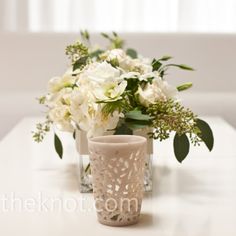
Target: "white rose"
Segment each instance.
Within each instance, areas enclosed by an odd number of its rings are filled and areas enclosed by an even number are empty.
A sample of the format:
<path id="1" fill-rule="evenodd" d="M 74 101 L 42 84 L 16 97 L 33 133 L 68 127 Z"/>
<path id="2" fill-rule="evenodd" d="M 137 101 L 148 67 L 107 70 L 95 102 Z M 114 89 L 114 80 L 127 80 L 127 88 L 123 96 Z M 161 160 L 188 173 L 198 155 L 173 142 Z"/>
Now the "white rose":
<path id="1" fill-rule="evenodd" d="M 140 99 L 141 104 L 142 104 L 147 107 L 151 104 L 155 104 L 155 102 L 160 101 L 165 101 L 168 99 L 172 98 L 174 99 L 176 97 L 177 93 L 177 89 L 174 87 L 170 85 L 165 81 L 164 82 L 161 78 L 157 77 L 152 80 L 152 84 L 148 83 L 147 84 L 143 90 L 140 86 L 138 89 L 139 101 Z"/>
<path id="2" fill-rule="evenodd" d="M 108 80 L 117 79 L 115 78 L 119 79 L 120 73 L 121 72 L 117 69 L 113 67 L 108 63 L 105 61 L 101 63 L 96 62 L 89 65 L 87 69 L 79 76 L 79 81 L 80 79 L 82 83 L 89 82 L 91 82 L 102 83 Z"/>

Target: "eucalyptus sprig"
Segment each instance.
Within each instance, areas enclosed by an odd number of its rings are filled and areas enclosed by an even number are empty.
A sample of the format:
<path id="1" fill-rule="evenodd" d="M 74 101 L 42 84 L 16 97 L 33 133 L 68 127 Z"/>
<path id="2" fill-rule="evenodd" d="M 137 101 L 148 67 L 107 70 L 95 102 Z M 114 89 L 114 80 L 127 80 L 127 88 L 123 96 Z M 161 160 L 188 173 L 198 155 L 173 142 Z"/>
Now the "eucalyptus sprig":
<path id="1" fill-rule="evenodd" d="M 67 56 L 68 56 L 71 61 L 72 65 L 73 64 L 79 59 L 83 57 L 89 56 L 88 55 L 88 47 L 83 44 L 83 43 L 78 40 L 76 43 L 72 44 L 67 46 L 65 52 Z"/>
<path id="2" fill-rule="evenodd" d="M 46 119 L 44 122 L 36 124 L 36 131 L 32 131 L 33 135 L 33 138 L 35 142 L 42 142 L 46 134 L 47 133 L 49 132 L 51 127 L 52 122 L 47 116 Z"/>
<path id="3" fill-rule="evenodd" d="M 196 125 L 196 121 L 197 117 L 192 111 L 184 107 L 179 103 L 170 99 L 166 101 L 159 101 L 156 103 L 149 106 L 146 113 L 155 118 L 152 121 L 152 125 L 154 129 L 153 133 L 150 134 L 151 138 L 158 139 L 161 141 L 170 137 L 170 133 L 173 131 L 180 135 L 190 133 L 193 135 L 198 135 L 200 132 Z"/>

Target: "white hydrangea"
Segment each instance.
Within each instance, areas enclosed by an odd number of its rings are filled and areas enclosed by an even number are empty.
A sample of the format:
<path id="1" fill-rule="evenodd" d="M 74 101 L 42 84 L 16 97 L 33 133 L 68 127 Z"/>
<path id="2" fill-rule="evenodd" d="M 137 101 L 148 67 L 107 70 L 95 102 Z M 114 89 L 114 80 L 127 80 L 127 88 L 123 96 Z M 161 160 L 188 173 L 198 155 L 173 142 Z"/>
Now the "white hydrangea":
<path id="1" fill-rule="evenodd" d="M 90 137 L 98 136 L 99 135 L 103 135 L 106 131 L 110 129 L 114 129 L 117 125 L 119 120 L 120 114 L 117 112 L 115 112 L 111 115 L 105 116 L 102 112 L 102 107 L 105 105 L 97 103 L 96 104 L 96 99 L 91 91 L 87 89 L 83 88 L 80 89 L 73 93 L 71 100 L 71 109 L 72 119 L 77 125 L 80 129 L 87 132 L 87 136 Z"/>
<path id="2" fill-rule="evenodd" d="M 62 88 L 59 92 L 50 94 L 46 97 L 46 101 L 45 103 L 50 109 L 48 114 L 50 119 L 51 119 L 59 130 L 64 131 L 72 132 L 74 128 L 72 124 L 71 123 L 71 117 L 70 110 L 71 98 L 72 88 Z"/>
<path id="3" fill-rule="evenodd" d="M 79 128 L 85 131 L 88 131 L 90 127 L 91 120 L 93 116 L 96 111 L 98 104 L 96 104 L 95 100 L 92 93 L 88 89 L 84 88 L 79 88 L 79 89 L 73 92 L 71 98 L 71 107 L 70 105 L 71 110 L 72 120 L 76 123 Z"/>

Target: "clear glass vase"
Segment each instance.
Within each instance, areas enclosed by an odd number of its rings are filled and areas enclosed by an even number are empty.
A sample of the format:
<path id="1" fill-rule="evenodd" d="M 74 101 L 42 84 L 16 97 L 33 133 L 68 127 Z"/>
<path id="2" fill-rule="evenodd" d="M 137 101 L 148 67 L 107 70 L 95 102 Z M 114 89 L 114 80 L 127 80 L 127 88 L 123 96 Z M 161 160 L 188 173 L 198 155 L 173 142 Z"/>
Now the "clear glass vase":
<path id="1" fill-rule="evenodd" d="M 78 157 L 78 177 L 79 189 L 81 193 L 88 193 L 93 191 L 92 180 L 90 164 L 89 159 L 89 155 L 83 155 L 79 154 Z"/>
<path id="2" fill-rule="evenodd" d="M 93 191 L 91 171 L 89 157 L 87 146 L 88 146 L 87 142 L 86 133 L 77 130 L 76 135 L 76 145 L 78 153 L 77 168 L 78 181 L 79 185 L 79 189 L 81 193 L 90 193 Z M 147 156 L 145 165 L 144 182 L 144 191 L 147 192 L 151 192 L 152 190 L 152 171 L 153 145 L 152 147 L 153 140 L 149 139 L 146 140 L 148 140 L 147 151 Z M 143 131 L 139 132 L 137 132 L 134 134 L 147 137 L 146 136 L 147 131 Z"/>

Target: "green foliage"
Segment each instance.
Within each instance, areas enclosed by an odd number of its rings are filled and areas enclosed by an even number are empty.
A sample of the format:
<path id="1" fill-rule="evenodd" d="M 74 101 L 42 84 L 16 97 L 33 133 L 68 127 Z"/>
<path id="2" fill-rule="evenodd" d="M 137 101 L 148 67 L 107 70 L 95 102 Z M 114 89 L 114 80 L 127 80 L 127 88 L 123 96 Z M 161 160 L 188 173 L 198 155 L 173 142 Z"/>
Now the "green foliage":
<path id="1" fill-rule="evenodd" d="M 150 126 L 151 124 L 151 122 L 150 121 L 142 120 L 131 120 L 127 119 L 126 118 L 125 123 L 127 126 L 129 128 L 133 130 L 146 128 Z"/>
<path id="2" fill-rule="evenodd" d="M 88 163 L 85 169 L 85 172 L 86 174 L 89 170 L 90 175 L 91 173 L 90 163 Z"/>
<path id="3" fill-rule="evenodd" d="M 154 129 L 153 133 L 149 133 L 151 138 L 158 139 L 161 141 L 170 137 L 170 133 L 173 131 L 176 132 L 174 140 L 174 149 L 175 155 L 178 161 L 181 162 L 185 159 L 189 151 L 189 139 L 193 145 L 200 145 L 201 142 L 204 142 L 210 151 L 212 150 L 214 141 L 212 131 L 207 123 L 197 118 L 197 116 L 190 110 L 185 108 L 177 102 L 172 100 L 167 101 L 161 101 L 156 103 L 152 105 L 147 109 L 147 113 L 151 116 L 154 117 L 151 125 Z"/>
<path id="4" fill-rule="evenodd" d="M 46 96 L 42 96 L 38 98 L 37 99 L 40 105 L 41 104 L 45 104 L 46 98 Z"/>
<path id="5" fill-rule="evenodd" d="M 121 123 L 123 124 L 118 125 L 115 130 L 114 135 L 123 135 L 121 134 L 126 135 L 132 135 L 133 133 L 132 129 L 130 129 L 125 123 Z"/>
<path id="6" fill-rule="evenodd" d="M 174 151 L 176 158 L 180 163 L 185 159 L 189 152 L 190 144 L 187 136 L 185 135 L 187 134 L 178 135 L 176 132 L 174 139 L 173 145 L 174 147 Z"/>
<path id="7" fill-rule="evenodd" d="M 97 58 L 98 59 L 101 53 L 102 54 L 104 51 L 100 49 L 98 49 L 94 51 L 89 54 L 90 57 L 93 58 Z"/>
<path id="8" fill-rule="evenodd" d="M 101 34 L 104 38 L 109 39 L 110 39 L 110 36 L 107 34 L 103 32 Z"/>
<path id="9" fill-rule="evenodd" d="M 74 62 L 73 67 L 73 71 L 78 70 L 76 69 L 81 69 L 87 64 L 88 56 L 84 56 L 78 59 L 78 60 Z"/>
<path id="10" fill-rule="evenodd" d="M 126 90 L 128 91 L 132 91 L 133 95 L 138 89 L 138 86 L 140 81 L 139 80 L 137 77 L 133 77 L 135 78 L 130 78 L 126 79 L 125 77 L 125 79 L 127 82 Z"/>
<path id="11" fill-rule="evenodd" d="M 73 139 L 76 139 L 76 130 L 74 130 L 73 135 Z"/>
<path id="12" fill-rule="evenodd" d="M 127 111 L 130 107 L 128 103 L 127 104 L 126 100 L 121 99 L 119 100 L 114 101 L 110 102 L 107 102 L 101 101 L 98 103 L 104 103 L 104 105 L 102 109 L 102 114 L 103 112 L 104 116 L 107 116 L 111 114 L 112 115 L 115 111 L 122 112 Z"/>
<path id="13" fill-rule="evenodd" d="M 50 126 L 51 128 L 52 121 L 50 121 L 48 117 L 47 117 L 45 122 L 36 124 L 36 131 L 32 131 L 33 135 L 33 138 L 35 142 L 42 142 L 46 133 L 50 131 Z"/>
<path id="14" fill-rule="evenodd" d="M 179 91 L 183 91 L 188 89 L 192 87 L 194 85 L 190 82 L 186 83 L 185 83 L 181 85 L 177 86 L 177 90 Z"/>
<path id="15" fill-rule="evenodd" d="M 153 71 L 157 71 L 161 68 L 162 64 L 159 60 L 153 59 L 152 63 Z"/>
<path id="16" fill-rule="evenodd" d="M 194 71 L 195 70 L 191 67 L 187 65 L 183 64 L 168 64 L 164 66 L 167 67 L 177 67 L 184 70 Z"/>
<path id="17" fill-rule="evenodd" d="M 152 119 L 148 114 L 144 114 L 139 110 L 136 109 L 132 110 L 128 112 L 125 114 L 125 118 L 131 119 L 135 120 L 148 121 Z"/>
<path id="18" fill-rule="evenodd" d="M 171 132 L 174 131 L 179 135 L 190 133 L 192 134 L 192 140 L 198 142 L 195 138 L 200 132 L 196 125 L 196 115 L 190 110 L 185 108 L 177 102 L 172 100 L 168 100 L 166 101 L 160 101 L 155 104 L 150 105 L 146 112 L 150 115 L 148 116 L 154 117 L 152 121 L 152 127 L 154 128 L 154 132 L 150 136 L 155 139 L 159 139 L 161 141 L 165 139 L 169 138 Z"/>
<path id="19" fill-rule="evenodd" d="M 137 54 L 136 50 L 132 49 L 133 48 L 129 48 L 126 50 L 126 54 L 130 56 L 130 57 L 134 59 L 137 58 L 138 54 Z"/>
<path id="20" fill-rule="evenodd" d="M 90 37 L 90 36 L 87 30 L 82 30 L 81 29 L 80 34 L 83 40 L 88 41 L 89 43 Z"/>
<path id="21" fill-rule="evenodd" d="M 170 56 L 164 56 L 162 57 L 161 58 L 157 60 L 158 59 L 153 59 L 152 63 L 153 71 L 158 71 L 160 75 L 161 78 L 163 78 L 166 73 L 166 71 L 167 71 L 169 67 L 177 67 L 181 69 L 186 70 L 192 71 L 195 70 L 191 67 L 187 65 L 183 64 L 163 64 L 163 62 L 167 61 L 173 58 Z"/>
<path id="22" fill-rule="evenodd" d="M 203 141 L 206 145 L 210 152 L 213 148 L 214 144 L 214 140 L 213 133 L 209 125 L 204 121 L 200 119 L 196 119 L 196 123 L 198 128 L 200 129 L 201 133 L 200 132 L 198 136 L 203 140 Z"/>
<path id="23" fill-rule="evenodd" d="M 119 66 L 119 62 L 117 58 L 113 58 L 112 60 L 106 61 L 109 63 L 115 68 Z"/>
<path id="24" fill-rule="evenodd" d="M 56 134 L 55 132 L 54 137 L 54 146 L 57 153 L 60 158 L 62 159 L 63 155 L 63 147 L 61 141 L 57 135 Z"/>
<path id="25" fill-rule="evenodd" d="M 179 64 L 181 65 L 174 65 L 176 66 L 180 68 L 180 69 L 193 71 L 195 70 L 193 68 L 189 66 L 184 64 Z"/>
<path id="26" fill-rule="evenodd" d="M 146 127 L 150 126 L 152 122 L 151 121 L 152 117 L 151 117 L 147 114 L 143 114 L 140 110 L 136 109 L 130 111 L 126 113 L 125 114 L 125 123 L 127 126 L 128 127 L 133 130 L 138 129 L 146 128 Z"/>
<path id="27" fill-rule="evenodd" d="M 88 56 L 88 47 L 84 45 L 84 44 L 79 41 L 78 41 L 73 44 L 67 46 L 65 52 L 67 56 L 68 54 L 69 59 L 70 59 L 72 64 L 73 64 L 79 59 L 82 57 Z"/>
<path id="28" fill-rule="evenodd" d="M 114 32 L 112 32 L 112 35 L 109 35 L 105 33 L 101 33 L 102 36 L 110 41 L 110 45 L 109 48 L 112 49 L 119 48 L 123 48 L 124 44 L 124 40 L 118 36 L 118 34 Z"/>
<path id="29" fill-rule="evenodd" d="M 160 61 L 167 61 L 173 58 L 173 57 L 166 55 L 157 60 Z"/>

